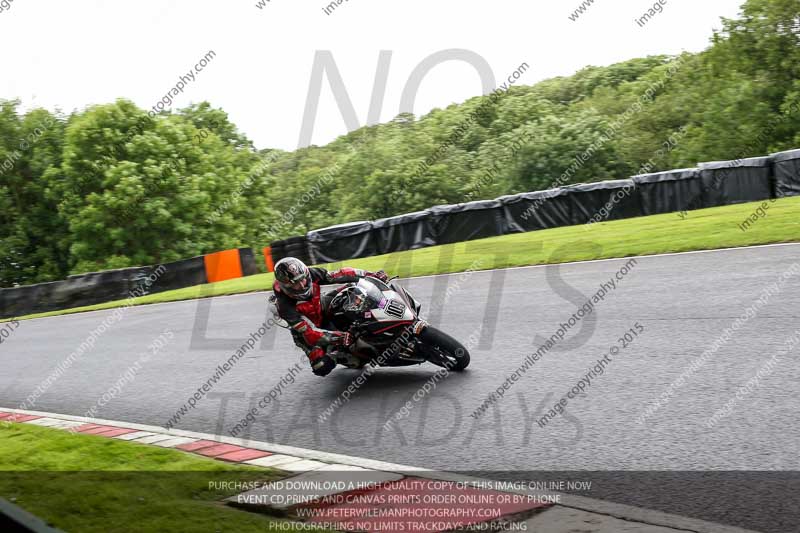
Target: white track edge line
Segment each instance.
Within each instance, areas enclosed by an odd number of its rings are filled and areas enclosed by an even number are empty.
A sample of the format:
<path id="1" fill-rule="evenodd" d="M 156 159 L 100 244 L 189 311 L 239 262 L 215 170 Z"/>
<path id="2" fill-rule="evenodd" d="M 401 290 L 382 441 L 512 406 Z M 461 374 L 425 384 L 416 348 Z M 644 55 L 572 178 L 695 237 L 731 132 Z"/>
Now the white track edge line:
<path id="1" fill-rule="evenodd" d="M 291 446 L 176 429 L 169 430 L 156 426 L 46 412 L 0 407 L 0 411 L 111 426 L 176 436 L 209 440 L 314 460 L 347 465 L 438 480 L 487 482 L 495 480 L 386 462 L 370 459 Z M 569 494 L 551 492 L 561 496 L 561 501 L 558 505 L 601 514 L 632 521 L 699 533 L 760 533 L 754 531 L 638 507 Z M 526 495 L 528 491 L 508 491 Z"/>

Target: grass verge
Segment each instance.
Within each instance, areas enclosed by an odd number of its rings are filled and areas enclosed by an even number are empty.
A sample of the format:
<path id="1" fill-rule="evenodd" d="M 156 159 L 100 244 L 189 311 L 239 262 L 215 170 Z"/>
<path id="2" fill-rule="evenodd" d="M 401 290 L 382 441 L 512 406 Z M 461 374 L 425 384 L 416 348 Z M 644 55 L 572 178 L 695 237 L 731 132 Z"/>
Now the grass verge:
<path id="1" fill-rule="evenodd" d="M 382 269 L 402 277 L 459 272 L 469 269 L 488 269 L 669 253 L 800 241 L 800 196 L 772 201 L 766 215 L 744 232 L 738 225 L 752 215 L 761 202 L 743 204 L 691 211 L 684 214 L 672 213 L 586 225 L 572 226 L 504 236 L 347 261 L 347 265 L 372 270 Z M 132 300 L 133 306 L 267 290 L 272 288 L 273 274 L 261 274 L 253 276 L 149 295 Z M 127 301 L 118 301 L 71 309 L 19 317 L 19 320 L 122 307 Z"/>
<path id="2" fill-rule="evenodd" d="M 221 503 L 224 498 L 242 491 L 235 490 L 217 490 L 211 482 L 229 482 L 268 481 L 279 477 L 277 471 L 229 464 L 173 450 L 22 424 L 0 424 L 0 497 L 10 501 L 64 531 L 98 532 L 119 531 L 163 531 L 212 532 L 216 531 L 263 532 L 280 531 L 280 519 L 235 509 Z"/>

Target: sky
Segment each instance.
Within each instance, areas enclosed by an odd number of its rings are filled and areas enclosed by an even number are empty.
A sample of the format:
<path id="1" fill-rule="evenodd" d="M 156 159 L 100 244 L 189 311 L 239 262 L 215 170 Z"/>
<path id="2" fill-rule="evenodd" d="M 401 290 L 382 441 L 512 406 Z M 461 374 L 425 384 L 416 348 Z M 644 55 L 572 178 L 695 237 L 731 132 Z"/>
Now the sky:
<path id="1" fill-rule="evenodd" d="M 0 0 L 0 99 L 21 99 L 24 109 L 39 107 L 67 112 L 126 98 L 147 110 L 158 102 L 211 50 L 215 55 L 171 103 L 172 110 L 205 100 L 227 112 L 230 118 L 258 147 L 291 150 L 308 143 L 324 145 L 358 125 L 389 121 L 400 112 L 401 97 L 411 75 L 430 56 L 450 58 L 460 55 L 472 58 L 471 62 L 451 59 L 437 63 L 421 81 L 412 110 L 418 116 L 486 92 L 487 77 L 493 77 L 496 87 L 525 62 L 529 66 L 517 83 L 528 85 L 555 76 L 569 75 L 588 65 L 605 65 L 646 55 L 701 51 L 707 47 L 714 30 L 721 28 L 720 17 L 737 17 L 742 0 L 661 0 L 661 11 L 643 25 L 636 21 L 656 3 L 648 0 L 594 0 L 576 20 L 570 20 L 583 0 L 403 0 L 345 0 L 326 13 L 330 0 L 140 0 L 136 2 L 77 0 Z M 317 106 L 308 104 L 315 58 L 328 54 L 336 64 L 355 114 L 346 122 L 339 107 L 344 98 L 335 96 L 327 77 L 323 77 Z M 380 56 L 385 82 L 373 96 Z"/>

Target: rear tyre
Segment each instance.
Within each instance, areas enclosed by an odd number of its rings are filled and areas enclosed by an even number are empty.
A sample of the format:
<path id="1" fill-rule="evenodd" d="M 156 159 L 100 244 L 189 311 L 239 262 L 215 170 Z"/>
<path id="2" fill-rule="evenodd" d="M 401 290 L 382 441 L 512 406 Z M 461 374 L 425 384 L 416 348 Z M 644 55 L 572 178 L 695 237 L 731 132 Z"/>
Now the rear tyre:
<path id="1" fill-rule="evenodd" d="M 445 333 L 431 326 L 427 326 L 418 336 L 420 342 L 419 351 L 429 362 L 452 371 L 462 371 L 467 368 L 470 362 L 470 354 L 463 345 L 456 340 Z"/>

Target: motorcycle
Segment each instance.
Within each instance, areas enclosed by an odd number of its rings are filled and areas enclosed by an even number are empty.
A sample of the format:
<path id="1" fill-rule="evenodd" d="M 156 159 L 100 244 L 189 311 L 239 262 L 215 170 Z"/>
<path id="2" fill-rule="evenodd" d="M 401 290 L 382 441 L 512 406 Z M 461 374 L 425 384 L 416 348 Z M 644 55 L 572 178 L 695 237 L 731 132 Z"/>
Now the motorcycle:
<path id="1" fill-rule="evenodd" d="M 355 340 L 348 351 L 335 351 L 332 355 L 337 364 L 350 368 L 362 368 L 368 364 L 384 367 L 395 367 L 416 365 L 428 362 L 451 371 L 463 371 L 470 364 L 470 354 L 462 344 L 453 338 L 420 318 L 421 304 L 414 299 L 411 294 L 392 279 L 385 283 L 376 278 L 366 277 L 355 283 L 349 283 L 322 296 L 321 301 L 326 316 L 337 331 L 350 331 Z"/>

